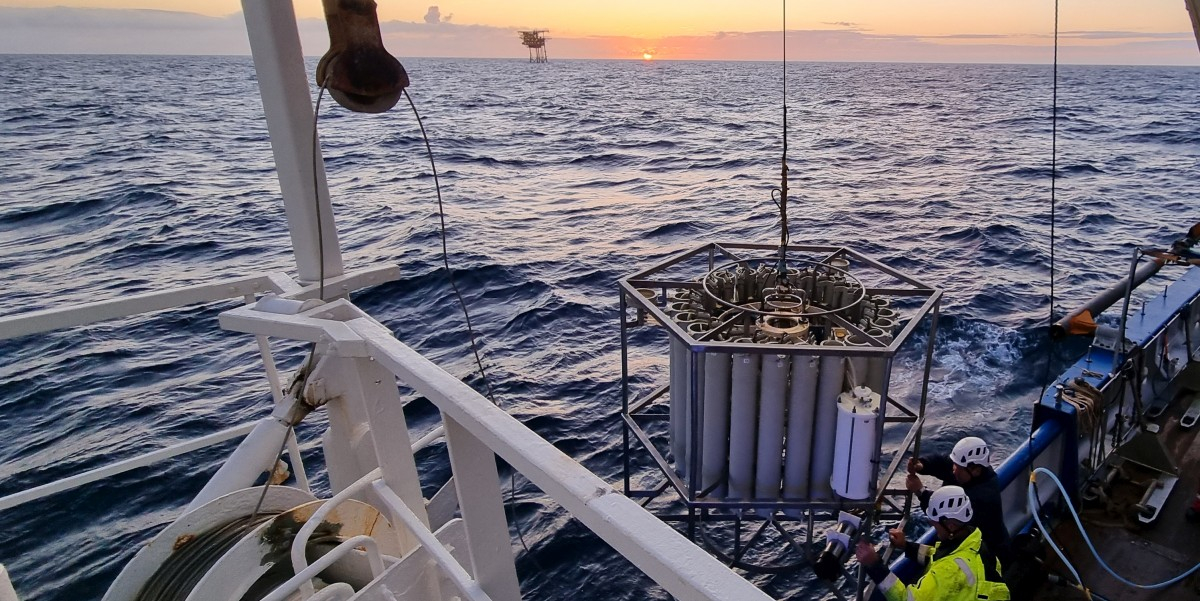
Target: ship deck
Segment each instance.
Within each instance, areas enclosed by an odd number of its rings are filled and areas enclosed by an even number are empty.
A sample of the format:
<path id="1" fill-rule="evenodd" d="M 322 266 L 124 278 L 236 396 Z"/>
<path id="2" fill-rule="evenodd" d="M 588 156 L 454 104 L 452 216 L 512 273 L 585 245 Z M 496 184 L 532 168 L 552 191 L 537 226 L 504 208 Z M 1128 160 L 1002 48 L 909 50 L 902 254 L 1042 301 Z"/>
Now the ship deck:
<path id="1" fill-rule="evenodd" d="M 1154 523 L 1148 526 L 1138 523 L 1132 507 L 1140 501 L 1143 489 L 1128 483 L 1115 482 L 1110 493 L 1111 502 L 1101 507 L 1084 506 L 1081 517 L 1088 534 L 1107 564 L 1128 580 L 1141 584 L 1158 583 L 1173 577 L 1200 563 L 1200 523 L 1186 521 L 1185 513 L 1200 485 L 1200 446 L 1195 444 L 1200 425 L 1186 430 L 1180 427 L 1180 419 L 1187 409 L 1193 393 L 1184 392 L 1154 422 L 1160 426 L 1160 439 L 1168 453 L 1179 467 L 1179 480 Z M 1124 585 L 1107 573 L 1090 552 L 1073 521 L 1066 517 L 1053 530 L 1053 537 L 1079 572 L 1083 583 L 1104 599 L 1136 601 L 1153 599 L 1157 601 L 1194 600 L 1200 596 L 1200 572 L 1166 588 L 1154 590 L 1137 589 Z M 1082 592 L 1063 586 L 1045 585 L 1035 599 L 1086 599 Z M 1060 574 L 1069 574 L 1050 548 L 1046 550 L 1048 565 Z M 1127 468 L 1134 480 L 1154 477 L 1150 471 L 1133 466 Z"/>

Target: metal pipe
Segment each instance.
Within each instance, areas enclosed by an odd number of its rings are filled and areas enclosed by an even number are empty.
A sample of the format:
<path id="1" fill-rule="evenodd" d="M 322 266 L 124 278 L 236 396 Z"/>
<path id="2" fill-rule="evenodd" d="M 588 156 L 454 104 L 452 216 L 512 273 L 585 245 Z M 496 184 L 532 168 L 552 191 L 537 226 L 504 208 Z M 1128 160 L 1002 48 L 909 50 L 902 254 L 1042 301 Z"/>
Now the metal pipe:
<path id="1" fill-rule="evenodd" d="M 372 574 L 373 580 L 383 573 L 384 568 L 377 544 L 373 538 L 365 535 L 358 535 L 344 541 L 266 596 L 262 601 L 285 601 L 304 583 L 311 583 L 311 579 L 315 577 L 334 563 L 358 547 L 365 549 Z M 310 591 L 304 598 L 313 596 Z"/>
<path id="2" fill-rule="evenodd" d="M 198 438 L 85 472 L 77 475 L 22 491 L 0 498 L 0 511 L 111 476 L 142 467 L 195 450 L 215 445 L 250 432 L 258 423 L 253 422 L 240 425 L 212 434 Z"/>
<path id="3" fill-rule="evenodd" d="M 449 550 L 428 530 L 416 515 L 385 482 L 379 481 L 373 484 L 374 490 L 388 506 L 394 516 L 408 527 L 424 548 L 443 571 L 443 575 L 459 589 L 468 599 L 486 601 L 491 598 L 481 586 L 451 554 Z"/>
<path id="4" fill-rule="evenodd" d="M 195 510 L 211 500 L 233 491 L 253 486 L 255 481 L 264 473 L 271 474 L 291 428 L 287 422 L 278 415 L 272 415 L 258 421 L 250 432 L 187 507 L 185 513 Z"/>
<path id="5" fill-rule="evenodd" d="M 630 415 L 630 404 L 628 330 L 628 326 L 624 318 L 627 307 L 627 296 L 619 290 L 620 339 L 621 343 L 620 353 L 621 375 L 620 383 L 622 408 L 621 415 Z M 631 472 L 630 449 L 629 428 L 623 422 L 622 426 L 623 474 L 623 493 L 628 496 L 631 490 Z"/>
<path id="6" fill-rule="evenodd" d="M 298 573 L 307 568 L 307 559 L 304 552 L 312 534 L 330 512 L 343 502 L 351 498 L 382 478 L 382 469 L 376 468 L 349 485 L 315 510 L 293 539 L 290 555 L 294 570 Z M 414 453 L 445 435 L 445 425 L 440 425 L 411 445 Z M 299 584 L 304 595 L 309 597 L 313 594 L 311 582 Z"/>
<path id="7" fill-rule="evenodd" d="M 1080 307 L 1063 317 L 1051 326 L 1051 336 L 1055 339 L 1061 339 L 1074 334 L 1080 335 L 1094 333 L 1096 326 L 1094 318 L 1124 296 L 1128 291 L 1139 286 L 1157 273 L 1164 263 L 1160 258 L 1136 267 L 1136 271 L 1131 269 L 1131 275 L 1098 294 Z"/>
<path id="8" fill-rule="evenodd" d="M 94 323 L 190 305 L 239 298 L 265 292 L 284 292 L 268 275 L 255 275 L 178 288 L 59 308 L 44 309 L 0 317 L 0 340 Z"/>
<path id="9" fill-rule="evenodd" d="M 929 390 L 929 384 L 940 313 L 940 301 L 933 305 L 930 315 L 929 332 L 925 351 L 920 399 L 917 415 L 917 420 L 924 420 Z M 921 438 L 922 428 L 917 428 L 912 445 L 912 457 L 919 457 L 921 452 Z M 910 514 L 913 498 L 913 493 L 906 493 L 904 504 L 904 515 Z M 905 449 L 901 449 L 902 454 Z"/>
<path id="10" fill-rule="evenodd" d="M 297 481 L 297 487 L 307 492 L 312 492 L 311 487 L 303 461 L 300 448 L 295 432 L 294 428 L 288 430 L 288 436 L 286 444 L 289 457 L 292 463 L 293 473 Z"/>
<path id="11" fill-rule="evenodd" d="M 326 501 L 316 509 L 297 533 L 293 539 L 290 550 L 290 554 L 293 570 L 297 575 L 307 572 L 311 567 L 307 562 L 305 553 L 310 537 L 324 520 L 326 516 L 339 505 L 359 492 L 364 490 L 374 482 L 382 478 L 382 472 L 379 467 L 366 474 Z M 312 596 L 314 589 L 310 579 L 298 582 L 296 586 L 305 598 Z"/>
<path id="12" fill-rule="evenodd" d="M 1137 263 L 1141 256 L 1141 248 L 1135 248 L 1132 255 L 1129 270 L 1130 274 L 1126 280 L 1122 310 L 1120 320 L 1116 353 L 1117 360 L 1113 361 L 1113 374 L 1117 374 L 1126 359 L 1127 348 L 1125 342 L 1129 307 L 1133 290 L 1136 286 L 1133 283 L 1136 273 Z M 1159 262 L 1155 260 L 1152 264 Z"/>
<path id="13" fill-rule="evenodd" d="M 445 426 L 444 425 L 439 425 L 431 431 L 412 444 L 412 449 L 414 453 L 425 448 L 437 440 L 445 436 Z"/>
<path id="14" fill-rule="evenodd" d="M 280 385 L 280 379 L 267 336 L 257 334 L 256 339 L 274 402 L 276 406 L 282 405 L 286 400 Z M 286 445 L 298 486 L 306 492 L 311 492 L 311 488 L 294 431 L 289 429 Z M 243 297 L 247 305 L 253 305 L 256 298 L 252 295 L 248 294 Z"/>

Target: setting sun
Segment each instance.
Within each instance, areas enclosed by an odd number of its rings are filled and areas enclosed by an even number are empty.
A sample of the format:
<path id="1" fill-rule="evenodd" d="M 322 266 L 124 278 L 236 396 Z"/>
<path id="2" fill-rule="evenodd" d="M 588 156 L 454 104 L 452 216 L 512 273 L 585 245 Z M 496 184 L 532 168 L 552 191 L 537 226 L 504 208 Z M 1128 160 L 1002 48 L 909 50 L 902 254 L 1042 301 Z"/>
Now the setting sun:
<path id="1" fill-rule="evenodd" d="M 654 55 L 652 53 L 648 52 L 644 52 L 643 55 L 643 59 L 646 60 L 652 60 Z"/>

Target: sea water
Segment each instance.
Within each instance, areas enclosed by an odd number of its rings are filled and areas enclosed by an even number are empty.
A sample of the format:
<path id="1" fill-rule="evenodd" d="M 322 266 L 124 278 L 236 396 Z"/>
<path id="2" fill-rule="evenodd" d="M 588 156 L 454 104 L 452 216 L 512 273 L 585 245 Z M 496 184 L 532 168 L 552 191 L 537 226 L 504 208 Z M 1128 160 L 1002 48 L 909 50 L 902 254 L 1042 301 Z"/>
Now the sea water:
<path id="1" fill-rule="evenodd" d="M 926 426 L 926 448 L 941 448 L 970 433 L 986 437 L 1003 458 L 1025 439 L 1032 402 L 1046 377 L 1082 350 L 1079 344 L 1051 345 L 1045 335 L 1051 292 L 1059 315 L 1125 274 L 1134 245 L 1167 245 L 1199 220 L 1200 70 L 1190 68 L 1064 66 L 1059 69 L 1056 154 L 1052 155 L 1053 82 L 1049 65 L 787 64 L 786 113 L 792 241 L 848 245 L 945 291 Z M 771 191 L 778 184 L 785 120 L 782 64 L 777 63 L 410 59 L 411 94 L 425 121 L 440 178 L 451 267 L 468 305 L 499 405 L 609 482 L 621 479 L 619 332 L 616 280 L 683 250 L 719 239 L 771 243 L 780 237 Z M 251 61 L 242 57 L 0 56 L 5 83 L 0 99 L 0 316 L 251 274 L 292 270 L 290 246 Z M 222 303 L 0 341 L 0 496 L 264 416 L 271 402 L 253 340 L 218 329 Z M 464 322 L 441 263 L 437 194 L 420 130 L 405 103 L 383 115 L 351 115 L 325 98 L 320 111 L 320 137 L 348 270 L 398 263 L 402 278 L 353 297 L 406 343 L 480 389 Z M 0 512 L 0 556 L 25 600 L 96 600 L 130 557 L 181 510 L 232 447 L 233 442 Z M 520 550 L 518 563 L 527 599 L 665 599 L 667 595 L 519 478 L 512 506 L 530 553 Z M 772 594 L 818 597 L 826 590 L 807 576 L 757 578 Z M 405 412 L 417 429 L 432 429 L 438 413 L 426 400 L 414 399 Z M 440 445 L 418 458 L 433 482 L 449 473 Z M 295 369 L 303 349 L 277 343 L 285 369 Z M 317 412 L 299 429 L 303 440 L 320 435 L 324 416 Z M 919 349 L 900 356 L 900 368 L 919 365 Z M 304 455 L 311 469 L 322 465 L 312 447 Z M 665 361 L 643 367 L 665 379 Z"/>

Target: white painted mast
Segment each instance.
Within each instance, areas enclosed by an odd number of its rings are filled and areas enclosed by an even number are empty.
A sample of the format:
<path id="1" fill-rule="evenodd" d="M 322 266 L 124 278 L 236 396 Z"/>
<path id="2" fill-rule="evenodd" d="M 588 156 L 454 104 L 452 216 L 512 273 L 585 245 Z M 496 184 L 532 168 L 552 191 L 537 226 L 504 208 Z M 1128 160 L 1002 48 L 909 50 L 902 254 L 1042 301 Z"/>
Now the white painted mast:
<path id="1" fill-rule="evenodd" d="M 298 280 L 309 283 L 342 275 L 343 265 L 323 163 L 318 145 L 314 144 L 314 113 L 292 0 L 243 0 L 242 5 L 276 165 L 298 271 Z M 322 252 L 325 266 L 321 270 Z"/>

